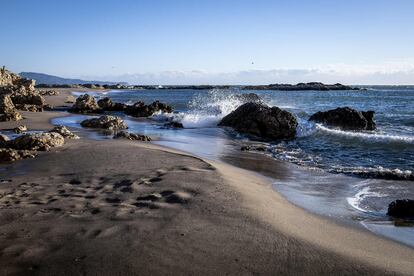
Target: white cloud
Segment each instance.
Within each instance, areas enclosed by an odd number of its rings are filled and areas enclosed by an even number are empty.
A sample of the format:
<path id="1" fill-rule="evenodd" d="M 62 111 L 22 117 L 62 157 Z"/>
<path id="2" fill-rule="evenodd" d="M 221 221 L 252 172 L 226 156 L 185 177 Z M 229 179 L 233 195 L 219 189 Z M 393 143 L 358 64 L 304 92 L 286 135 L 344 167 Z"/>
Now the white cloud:
<path id="1" fill-rule="evenodd" d="M 414 84 L 414 63 L 404 62 L 390 62 L 388 63 L 373 65 L 357 65 L 335 64 L 312 68 L 294 68 L 263 70 L 248 70 L 232 72 L 210 72 L 202 70 L 182 71 L 164 71 L 156 73 L 132 73 L 114 76 L 115 75 L 101 76 L 83 76 L 83 78 L 122 82 L 127 82 L 131 84 L 159 84 L 163 85 L 170 84 L 182 85 L 201 84 L 258 84 L 281 83 L 292 83 L 316 81 L 327 83 L 360 84 Z"/>

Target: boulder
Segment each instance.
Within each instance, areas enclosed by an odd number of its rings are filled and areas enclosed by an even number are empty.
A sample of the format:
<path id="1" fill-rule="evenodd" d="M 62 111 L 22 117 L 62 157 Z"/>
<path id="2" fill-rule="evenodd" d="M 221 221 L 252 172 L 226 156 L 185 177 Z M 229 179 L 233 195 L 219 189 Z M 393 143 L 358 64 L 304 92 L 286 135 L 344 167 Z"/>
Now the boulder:
<path id="1" fill-rule="evenodd" d="M 394 217 L 401 218 L 414 218 L 414 200 L 408 199 L 403 199 L 401 200 L 396 200 L 390 203 L 388 207 L 388 211 L 387 214 Z"/>
<path id="2" fill-rule="evenodd" d="M 38 93 L 43 96 L 56 96 L 60 94 L 60 92 L 56 90 L 38 90 Z"/>
<path id="3" fill-rule="evenodd" d="M 179 122 L 171 121 L 172 122 L 168 122 L 164 124 L 164 127 L 169 128 L 184 128 L 183 124 Z"/>
<path id="4" fill-rule="evenodd" d="M 247 94 L 240 94 L 234 95 L 234 97 L 244 103 L 251 102 L 263 103 L 262 102 L 262 98 L 258 95 L 254 93 L 249 93 Z"/>
<path id="5" fill-rule="evenodd" d="M 0 134 L 0 143 L 9 141 L 10 140 L 9 137 L 3 134 Z"/>
<path id="6" fill-rule="evenodd" d="M 252 151 L 265 152 L 267 150 L 266 146 L 260 145 L 244 145 L 246 146 L 241 146 L 240 150 L 243 151 Z"/>
<path id="7" fill-rule="evenodd" d="M 10 120 L 16 121 L 21 120 L 23 119 L 21 115 L 16 109 L 9 95 L 0 95 L 0 121 L 12 121 Z"/>
<path id="8" fill-rule="evenodd" d="M 114 116 L 105 115 L 98 118 L 94 118 L 85 120 L 81 122 L 81 126 L 85 127 L 94 128 L 99 128 L 112 130 L 121 129 L 125 129 L 129 127 L 127 125 L 120 117 Z"/>
<path id="9" fill-rule="evenodd" d="M 145 103 L 140 101 L 132 105 L 126 106 L 125 113 L 131 116 L 138 117 L 148 117 L 152 115 L 157 112 L 162 112 L 171 113 L 172 111 L 172 107 L 166 104 L 156 101 L 148 105 L 145 105 Z"/>
<path id="10" fill-rule="evenodd" d="M 75 103 L 70 110 L 71 112 L 82 113 L 97 113 L 101 111 L 101 110 L 95 99 L 95 98 L 90 95 L 86 94 L 82 95 L 77 98 Z"/>
<path id="11" fill-rule="evenodd" d="M 116 133 L 113 138 L 116 139 L 122 138 L 124 139 L 140 141 L 150 141 L 152 140 L 149 136 L 132 133 L 125 131 L 121 131 L 117 133 Z"/>
<path id="12" fill-rule="evenodd" d="M 98 104 L 101 109 L 107 111 L 124 111 L 126 107 L 126 105 L 122 103 L 115 103 L 108 97 L 106 97 L 97 101 Z"/>
<path id="13" fill-rule="evenodd" d="M 36 156 L 36 152 L 25 150 L 18 150 L 7 148 L 0 148 L 0 162 L 11 162 L 22 159 L 27 158 L 33 158 Z"/>
<path id="14" fill-rule="evenodd" d="M 219 124 L 219 126 L 224 126 L 231 127 L 241 133 L 255 136 L 260 138 L 273 140 L 294 138 L 296 134 L 297 120 L 291 113 L 276 107 L 271 107 L 258 103 L 251 103 L 251 102 L 242 105 L 228 115 L 223 118 Z"/>
<path id="15" fill-rule="evenodd" d="M 363 112 L 347 107 L 341 107 L 332 110 L 324 111 L 320 111 L 312 115 L 309 119 L 309 121 L 313 121 L 325 124 L 331 126 L 338 127 L 345 130 L 374 130 L 376 127 L 373 117 L 374 117 L 374 111 L 369 111 Z"/>
<path id="16" fill-rule="evenodd" d="M 72 139 L 77 139 L 81 138 L 66 128 L 65 126 L 59 125 L 60 126 L 56 126 L 48 132 L 53 132 L 57 133 L 61 135 L 65 138 Z"/>
<path id="17" fill-rule="evenodd" d="M 76 102 L 76 98 L 74 96 L 70 95 L 66 97 L 65 102 L 66 103 L 75 103 Z"/>
<path id="18" fill-rule="evenodd" d="M 21 125 L 13 129 L 14 133 L 19 134 L 26 132 L 27 132 L 28 129 L 27 126 L 23 125 Z"/>
<path id="19" fill-rule="evenodd" d="M 16 138 L 12 140 L 7 143 L 7 147 L 18 150 L 30 150 L 47 151 L 51 149 L 49 148 L 56 147 L 61 147 L 64 143 L 64 137 L 58 133 L 52 132 L 50 133 L 45 133 L 25 134 Z"/>

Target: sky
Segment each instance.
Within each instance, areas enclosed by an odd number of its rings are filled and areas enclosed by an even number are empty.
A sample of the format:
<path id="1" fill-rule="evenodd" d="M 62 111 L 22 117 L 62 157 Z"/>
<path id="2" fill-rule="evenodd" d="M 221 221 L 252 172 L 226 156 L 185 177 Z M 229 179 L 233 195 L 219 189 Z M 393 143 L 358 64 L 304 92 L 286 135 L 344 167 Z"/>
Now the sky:
<path id="1" fill-rule="evenodd" d="M 4 25 L 0 29 L 0 64 L 16 72 L 29 71 L 90 80 L 125 81 L 134 84 L 248 84 L 293 83 L 311 81 L 352 84 L 414 84 L 414 0 L 299 0 L 295 1 L 235 0 L 72 0 L 15 0 L 11 1 L 1 0 L 0 17 Z"/>

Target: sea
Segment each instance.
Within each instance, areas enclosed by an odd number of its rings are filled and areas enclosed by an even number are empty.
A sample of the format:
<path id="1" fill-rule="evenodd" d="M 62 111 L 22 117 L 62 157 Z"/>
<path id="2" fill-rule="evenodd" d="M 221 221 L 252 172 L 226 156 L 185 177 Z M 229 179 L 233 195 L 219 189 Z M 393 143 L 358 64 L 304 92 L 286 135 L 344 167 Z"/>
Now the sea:
<path id="1" fill-rule="evenodd" d="M 104 97 L 110 97 L 113 101 L 131 104 L 138 101 L 150 103 L 156 100 L 170 104 L 174 109 L 173 113 L 158 113 L 147 119 L 134 118 L 120 113 L 118 115 L 124 118 L 129 126 L 129 131 L 149 135 L 156 138 L 154 143 L 184 151 L 203 158 L 225 162 L 254 171 L 271 179 L 274 190 L 280 193 L 295 205 L 339 223 L 361 228 L 410 246 L 414 248 L 414 221 L 396 220 L 386 215 L 388 204 L 394 200 L 407 198 L 414 199 L 414 86 L 367 86 L 362 90 L 326 91 L 281 91 L 243 90 L 239 88 L 204 90 L 180 89 L 130 90 L 112 90 L 107 92 L 89 93 L 98 99 Z M 217 126 L 221 119 L 243 103 L 238 94 L 257 93 L 266 105 L 282 108 L 294 114 L 299 122 L 295 139 L 266 142 L 258 141 L 227 128 L 222 128 Z M 374 131 L 346 131 L 307 121 L 313 113 L 345 106 L 365 111 L 374 110 L 377 129 Z M 54 119 L 53 123 L 80 129 L 80 121 L 93 116 L 70 114 L 72 115 Z M 111 139 L 113 134 L 89 129 L 87 134 L 94 139 Z M 240 150 L 242 145 L 264 145 L 265 151 L 246 153 Z M 175 121 L 183 124 L 184 129 L 172 129 L 164 126 L 166 121 Z M 75 97 L 86 92 L 74 92 Z"/>

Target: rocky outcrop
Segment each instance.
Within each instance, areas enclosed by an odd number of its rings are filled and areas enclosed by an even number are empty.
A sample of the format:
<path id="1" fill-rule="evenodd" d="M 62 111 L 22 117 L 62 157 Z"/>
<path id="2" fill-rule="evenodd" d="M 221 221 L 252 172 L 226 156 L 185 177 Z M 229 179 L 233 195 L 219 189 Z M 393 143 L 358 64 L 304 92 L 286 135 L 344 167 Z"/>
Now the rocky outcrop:
<path id="1" fill-rule="evenodd" d="M 99 128 L 112 130 L 123 129 L 125 129 L 129 127 L 127 125 L 120 117 L 114 116 L 105 115 L 98 118 L 94 118 L 85 120 L 81 122 L 81 126 L 85 127 L 94 128 Z"/>
<path id="2" fill-rule="evenodd" d="M 101 112 L 101 109 L 93 96 L 87 94 L 83 94 L 85 95 L 82 95 L 77 98 L 75 103 L 70 110 L 71 112 L 80 113 L 97 113 Z"/>
<path id="3" fill-rule="evenodd" d="M 139 141 L 150 141 L 152 140 L 149 136 L 132 133 L 125 131 L 121 131 L 116 134 L 115 134 L 113 138 L 116 139 L 122 138 L 125 139 Z"/>
<path id="4" fill-rule="evenodd" d="M 50 133 L 45 133 L 25 134 L 7 142 L 6 147 L 18 150 L 44 151 L 47 151 L 54 147 L 59 147 L 64 145 L 64 137 L 58 133 L 52 132 Z"/>
<path id="5" fill-rule="evenodd" d="M 388 207 L 388 211 L 387 214 L 394 217 L 401 218 L 414 218 L 414 200 L 408 199 L 403 199 L 401 200 L 396 200 L 390 203 Z"/>
<path id="6" fill-rule="evenodd" d="M 69 130 L 64 126 L 62 125 L 58 125 L 60 126 L 56 126 L 48 132 L 53 132 L 57 133 L 61 135 L 65 138 L 72 139 L 77 139 L 81 138 Z"/>
<path id="7" fill-rule="evenodd" d="M 14 133 L 19 134 L 26 132 L 27 132 L 28 129 L 27 126 L 23 125 L 21 125 L 13 129 Z"/>
<path id="8" fill-rule="evenodd" d="M 240 94 L 234 95 L 235 98 L 239 100 L 243 103 L 251 102 L 262 103 L 262 98 L 258 95 L 254 93 L 249 93 L 247 94 Z"/>
<path id="9" fill-rule="evenodd" d="M 286 139 L 294 138 L 296 134 L 297 121 L 295 117 L 290 113 L 277 107 L 269 107 L 265 105 L 257 103 L 246 103 L 239 107 L 228 115 L 223 118 L 219 124 L 219 126 L 226 126 L 231 127 L 237 131 L 246 134 L 269 140 Z"/>
<path id="10" fill-rule="evenodd" d="M 9 148 L 0 148 L 0 162 L 11 162 L 16 161 L 22 159 L 29 158 L 33 158 L 36 156 L 36 152 L 32 151 L 24 150 L 17 150 Z"/>
<path id="11" fill-rule="evenodd" d="M 42 96 L 56 96 L 60 94 L 60 92 L 56 90 L 38 90 L 38 93 Z"/>
<path id="12" fill-rule="evenodd" d="M 0 121 L 16 121 L 21 120 L 23 119 L 20 113 L 18 112 L 9 95 L 5 94 L 4 95 L 0 95 Z"/>
<path id="13" fill-rule="evenodd" d="M 124 111 L 126 107 L 126 105 L 122 103 L 117 103 L 112 101 L 109 97 L 106 97 L 97 101 L 98 104 L 101 109 L 107 111 Z"/>
<path id="14" fill-rule="evenodd" d="M 19 76 L 8 71 L 3 68 L 0 71 L 0 95 L 8 95 L 17 109 L 22 109 L 32 111 L 43 111 L 43 107 L 45 104 L 45 100 L 34 87 L 36 81 L 22 78 Z M 31 106 L 30 108 L 26 106 Z"/>
<path id="15" fill-rule="evenodd" d="M 271 90 L 290 91 L 294 91 L 313 90 L 318 91 L 341 90 L 359 90 L 359 88 L 353 87 L 348 86 L 337 83 L 335 84 L 324 84 L 320 82 L 311 82 L 307 83 L 299 83 L 295 85 L 289 84 L 273 84 L 265 85 L 249 86 L 245 86 L 241 89 L 246 90 Z"/>
<path id="16" fill-rule="evenodd" d="M 157 112 L 163 112 L 170 113 L 173 111 L 172 107 L 164 103 L 162 103 L 158 101 L 156 101 L 148 105 L 145 105 L 145 103 L 140 101 L 141 102 L 136 102 L 135 104 L 127 106 L 124 112 L 128 115 L 136 117 L 148 117 L 152 115 Z"/>
<path id="17" fill-rule="evenodd" d="M 365 112 L 356 110 L 349 107 L 342 107 L 331 110 L 318 112 L 312 115 L 309 120 L 325 124 L 331 126 L 338 127 L 345 130 L 374 130 L 376 127 L 374 119 L 374 111 L 367 111 Z"/>

